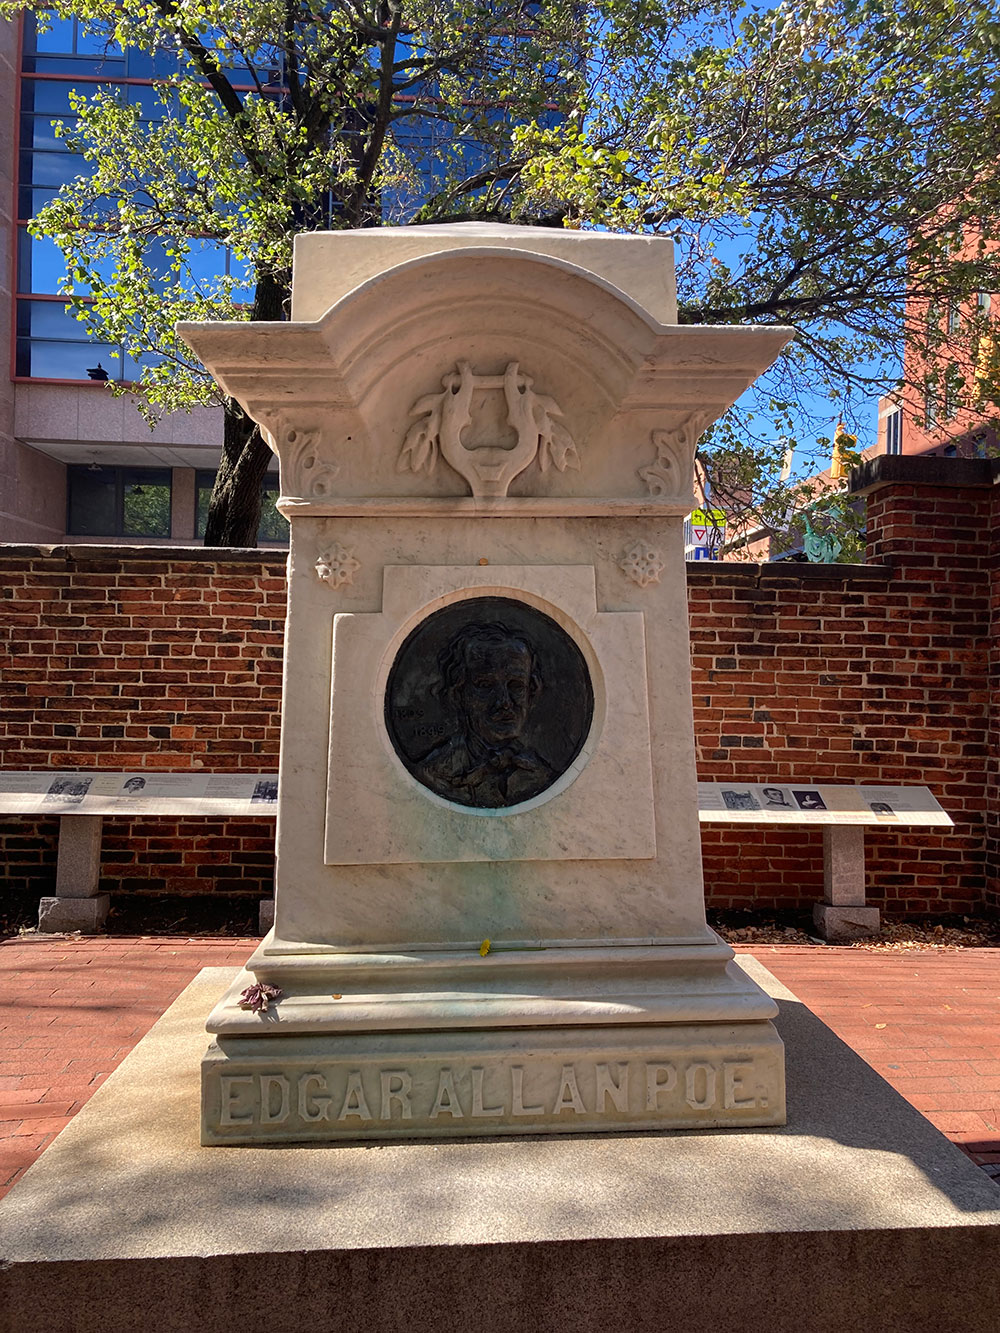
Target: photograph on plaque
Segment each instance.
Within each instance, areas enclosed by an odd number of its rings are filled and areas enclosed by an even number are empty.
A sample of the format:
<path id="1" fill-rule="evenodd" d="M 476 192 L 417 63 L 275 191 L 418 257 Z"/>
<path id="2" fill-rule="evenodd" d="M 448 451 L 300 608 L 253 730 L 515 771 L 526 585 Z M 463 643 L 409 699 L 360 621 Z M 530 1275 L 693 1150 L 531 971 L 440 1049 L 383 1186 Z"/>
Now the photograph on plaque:
<path id="1" fill-rule="evenodd" d="M 593 721 L 594 695 L 586 660 L 577 644 L 552 618 L 527 603 L 504 597 L 477 597 L 453 603 L 429 615 L 402 643 L 388 676 L 384 705 L 385 724 L 396 754 L 414 779 L 440 797 L 467 807 L 491 809 L 514 807 L 543 793 L 567 771 L 583 748 Z"/>
<path id="2" fill-rule="evenodd" d="M 120 795 L 127 798 L 136 798 L 145 794 L 147 782 L 146 778 L 138 775 L 132 775 L 123 783 Z"/>
<path id="3" fill-rule="evenodd" d="M 48 801 L 76 804 L 80 803 L 87 794 L 93 781 L 93 777 L 82 777 L 78 775 L 73 775 L 53 780 L 43 800 Z"/>
<path id="4" fill-rule="evenodd" d="M 826 810 L 827 806 L 822 796 L 818 790 L 793 790 L 793 795 L 800 809 L 805 810 Z"/>
<path id="5" fill-rule="evenodd" d="M 790 798 L 789 790 L 779 787 L 765 786 L 760 788 L 761 802 L 761 807 L 764 811 L 773 810 L 796 811 L 796 806 Z"/>
<path id="6" fill-rule="evenodd" d="M 732 811 L 758 811 L 761 807 L 751 791 L 739 791 L 724 789 L 721 794 L 726 808 Z"/>
<path id="7" fill-rule="evenodd" d="M 874 814 L 884 816 L 895 816 L 895 811 L 891 805 L 882 801 L 872 801 L 869 803 L 871 809 Z"/>
<path id="8" fill-rule="evenodd" d="M 278 795 L 278 780 L 262 780 L 256 782 L 250 801 L 251 805 L 276 803 Z"/>

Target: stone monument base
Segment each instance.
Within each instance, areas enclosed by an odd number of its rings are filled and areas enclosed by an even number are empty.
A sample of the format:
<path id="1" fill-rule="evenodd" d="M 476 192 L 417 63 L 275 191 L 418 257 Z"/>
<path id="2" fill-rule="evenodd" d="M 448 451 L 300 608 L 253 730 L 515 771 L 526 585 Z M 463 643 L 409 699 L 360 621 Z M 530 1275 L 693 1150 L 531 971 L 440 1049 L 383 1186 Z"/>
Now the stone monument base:
<path id="1" fill-rule="evenodd" d="M 183 1333 L 210 1326 L 214 1333 L 391 1331 L 475 1333 L 560 1333 L 626 1326 L 637 1333 L 660 1333 L 666 1327 L 718 1330 L 766 1328 L 773 1333 L 993 1333 L 1000 1296 L 1000 1189 L 789 993 L 746 957 L 742 962 L 779 1000 L 778 1028 L 786 1043 L 790 1121 L 787 1128 L 384 1144 L 200 1149 L 196 1126 L 205 1014 L 233 972 L 206 968 L 0 1204 L 0 1330 L 21 1333 Z"/>
<path id="2" fill-rule="evenodd" d="M 484 957 L 477 950 L 383 955 L 290 952 L 272 937 L 264 941 L 208 1019 L 214 1040 L 203 1062 L 203 1144 L 425 1138 L 782 1125 L 785 1119 L 783 1046 L 770 1020 L 776 1011 L 774 1002 L 735 965 L 730 947 L 708 932 L 702 944 L 505 949 Z M 283 998 L 260 1015 L 240 1008 L 240 994 L 257 980 L 278 986 Z"/>

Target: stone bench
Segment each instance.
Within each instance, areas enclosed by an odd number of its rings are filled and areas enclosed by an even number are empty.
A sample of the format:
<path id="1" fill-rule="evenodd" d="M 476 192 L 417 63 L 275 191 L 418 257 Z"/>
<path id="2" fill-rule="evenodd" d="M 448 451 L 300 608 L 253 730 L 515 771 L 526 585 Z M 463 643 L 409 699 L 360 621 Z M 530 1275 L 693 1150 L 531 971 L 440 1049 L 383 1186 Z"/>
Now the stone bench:
<path id="1" fill-rule="evenodd" d="M 824 901 L 814 905 L 814 922 L 820 935 L 828 941 L 842 941 L 878 933 L 880 921 L 879 908 L 866 905 L 864 834 L 866 826 L 953 826 L 953 822 L 926 787 L 858 786 L 795 783 L 753 784 L 730 782 L 698 784 L 699 818 L 703 824 L 821 825 L 824 837 Z"/>
<path id="2" fill-rule="evenodd" d="M 277 810 L 277 773 L 173 773 L 150 770 L 129 772 L 97 770 L 74 772 L 50 771 L 0 773 L 0 814 L 59 817 L 55 896 L 40 898 L 38 930 L 50 933 L 78 930 L 89 935 L 102 930 L 110 904 L 109 895 L 99 893 L 103 817 L 192 816 L 251 816 L 275 818 Z M 261 907 L 262 923 L 273 913 L 273 899 Z"/>

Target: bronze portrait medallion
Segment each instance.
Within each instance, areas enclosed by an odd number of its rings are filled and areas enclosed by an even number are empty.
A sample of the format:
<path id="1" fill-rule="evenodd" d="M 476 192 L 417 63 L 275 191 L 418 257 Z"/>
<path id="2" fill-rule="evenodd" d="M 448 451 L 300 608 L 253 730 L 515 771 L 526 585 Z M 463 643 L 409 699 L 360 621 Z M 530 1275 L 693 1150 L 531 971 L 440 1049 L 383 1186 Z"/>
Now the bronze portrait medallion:
<path id="1" fill-rule="evenodd" d="M 575 642 L 551 617 L 514 598 L 484 597 L 456 602 L 428 616 L 404 641 L 390 670 L 385 693 L 385 721 L 394 749 L 405 767 L 422 785 L 443 798 L 468 807 L 491 809 L 516 806 L 544 792 L 572 765 L 588 736 L 593 716 L 593 689 L 584 656 Z"/>

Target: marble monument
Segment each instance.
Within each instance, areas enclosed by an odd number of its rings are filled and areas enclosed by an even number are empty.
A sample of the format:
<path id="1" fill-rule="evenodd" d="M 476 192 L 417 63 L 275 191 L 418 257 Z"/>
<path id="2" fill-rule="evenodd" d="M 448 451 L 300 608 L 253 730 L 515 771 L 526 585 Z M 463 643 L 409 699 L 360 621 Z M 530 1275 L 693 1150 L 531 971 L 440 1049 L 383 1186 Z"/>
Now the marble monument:
<path id="1" fill-rule="evenodd" d="M 181 325 L 181 333 L 221 384 L 256 420 L 281 461 L 281 511 L 290 519 L 289 592 L 279 793 L 275 926 L 207 1020 L 211 1041 L 203 1066 L 204 1144 L 779 1125 L 785 1118 L 783 1046 L 771 1022 L 776 1006 L 732 961 L 732 952 L 705 924 L 695 773 L 682 519 L 691 509 L 695 442 L 780 352 L 788 329 L 678 326 L 668 239 L 467 224 L 302 235 L 297 239 L 290 322 Z M 254 985 L 279 993 L 265 1009 L 248 1009 L 242 993 Z"/>

